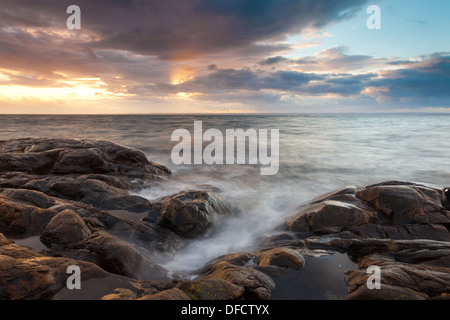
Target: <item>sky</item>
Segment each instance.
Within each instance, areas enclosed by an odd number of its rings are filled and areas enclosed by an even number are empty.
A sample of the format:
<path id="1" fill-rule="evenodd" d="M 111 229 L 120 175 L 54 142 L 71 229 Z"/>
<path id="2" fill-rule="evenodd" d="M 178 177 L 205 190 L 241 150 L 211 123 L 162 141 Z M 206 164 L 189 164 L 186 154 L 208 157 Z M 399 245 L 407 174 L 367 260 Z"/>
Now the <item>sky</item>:
<path id="1" fill-rule="evenodd" d="M 0 114 L 127 114 L 150 113 L 330 113 L 353 112 L 450 112 L 450 1 L 444 0 L 157 0 L 0 0 Z M 373 4 L 380 8 L 380 29 L 368 29 L 367 22 L 373 13 L 366 10 Z M 75 16 L 66 9 L 75 3 L 80 9 L 80 29 L 69 29 L 66 22 Z"/>

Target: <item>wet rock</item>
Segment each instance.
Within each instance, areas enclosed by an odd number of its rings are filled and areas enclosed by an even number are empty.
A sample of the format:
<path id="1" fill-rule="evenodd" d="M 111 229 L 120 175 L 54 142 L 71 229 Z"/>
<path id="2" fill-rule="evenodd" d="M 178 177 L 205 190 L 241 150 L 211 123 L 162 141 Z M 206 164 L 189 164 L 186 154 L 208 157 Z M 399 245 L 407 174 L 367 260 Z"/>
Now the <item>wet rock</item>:
<path id="1" fill-rule="evenodd" d="M 333 228 L 332 231 L 337 231 L 354 226 L 364 225 L 369 223 L 373 223 L 380 220 L 377 211 L 367 205 L 358 199 L 353 195 L 333 195 L 330 199 L 326 199 L 316 203 L 314 203 L 302 210 L 295 216 L 287 220 L 287 228 L 292 231 L 300 232 L 305 231 L 310 231 L 316 234 L 323 234 L 328 229 Z"/>
<path id="2" fill-rule="evenodd" d="M 272 278 L 278 277 L 285 273 L 303 268 L 305 261 L 303 256 L 296 250 L 290 248 L 284 247 L 280 247 L 267 250 L 263 250 L 263 252 L 258 254 L 252 262 L 256 262 L 254 268 L 259 271 L 263 272 Z"/>
<path id="3" fill-rule="evenodd" d="M 66 270 L 69 265 L 76 265 L 80 266 L 82 279 L 87 279 L 106 276 L 106 272 L 95 265 L 90 263 L 77 261 L 72 259 L 62 258 L 47 257 L 32 250 L 12 243 L 0 234 L 0 299 L 16 300 L 19 299 L 44 299 L 57 292 L 66 286 L 67 276 Z"/>
<path id="4" fill-rule="evenodd" d="M 21 234 L 21 233 L 36 234 L 40 234 L 44 229 L 47 224 L 57 213 L 57 211 L 50 209 L 45 209 L 37 207 L 24 197 L 24 201 L 9 197 L 7 192 L 4 194 L 0 193 L 0 231 L 4 233 Z M 18 193 L 14 193 L 14 197 L 18 196 Z M 33 196 L 37 194 L 37 192 L 33 192 Z"/>
<path id="5" fill-rule="evenodd" d="M 64 210 L 53 217 L 47 225 L 44 231 L 40 237 L 42 243 L 43 243 L 49 247 L 53 244 L 58 244 L 64 246 L 69 247 L 86 238 L 92 233 L 82 218 L 77 214 L 71 210 Z"/>
<path id="6" fill-rule="evenodd" d="M 4 141 L 0 145 L 0 165 L 1 171 L 16 171 L 40 174 L 54 174 L 59 175 L 91 173 L 119 173 L 130 178 L 148 178 L 152 179 L 156 175 L 166 175 L 171 172 L 162 165 L 149 161 L 141 151 L 128 148 L 109 142 L 98 140 L 47 139 L 17 139 Z"/>
<path id="7" fill-rule="evenodd" d="M 193 238 L 203 234 L 220 216 L 235 214 L 237 211 L 226 199 L 219 195 L 209 191 L 185 191 L 179 193 L 158 199 L 153 204 L 153 210 L 142 220 L 146 221 L 155 222 L 160 226 L 168 229 L 183 237 L 189 238 Z"/>
<path id="8" fill-rule="evenodd" d="M 195 300 L 234 300 L 242 298 L 244 291 L 243 287 L 224 280 L 219 278 L 220 279 L 202 279 L 189 281 L 185 281 L 178 285 L 177 288 L 185 293 L 190 299 Z M 177 297 L 181 297 L 178 294 Z"/>
<path id="9" fill-rule="evenodd" d="M 155 264 L 150 261 L 131 245 L 104 231 L 98 231 L 74 245 L 76 249 L 85 249 L 96 254 L 96 263 L 101 267 L 107 271 L 113 273 L 141 279 L 152 279 L 156 280 L 165 278 L 167 273 L 165 269 Z"/>
<path id="10" fill-rule="evenodd" d="M 137 300 L 192 300 L 192 299 L 188 294 L 181 290 L 177 288 L 171 288 L 173 289 L 168 289 L 154 294 L 144 295 L 138 298 Z M 188 291 L 189 291 L 189 286 L 186 286 Z"/>
<path id="11" fill-rule="evenodd" d="M 110 294 L 106 295 L 101 298 L 101 300 L 132 300 L 136 298 L 136 296 L 135 292 L 131 291 L 130 289 L 118 288 L 117 289 L 116 288 L 112 294 Z"/>
<path id="12" fill-rule="evenodd" d="M 283 247 L 279 247 L 262 252 L 258 257 L 258 266 L 276 266 L 284 268 L 291 268 L 295 270 L 301 269 L 304 265 L 304 259 L 301 254 L 300 254 L 295 250 L 289 248 Z"/>
<path id="13" fill-rule="evenodd" d="M 356 193 L 357 197 L 370 204 L 387 216 L 392 225 L 405 226 L 409 224 L 424 224 L 428 223 L 432 224 L 445 223 L 450 223 L 450 215 L 443 206 L 445 199 L 445 195 L 444 188 L 433 187 L 424 185 L 413 185 L 402 183 L 392 183 L 370 186 L 363 189 Z"/>
<path id="14" fill-rule="evenodd" d="M 212 264 L 210 263 L 201 270 L 198 280 L 213 280 L 222 279 L 243 288 L 242 298 L 247 299 L 255 299 L 266 300 L 270 298 L 270 294 L 276 285 L 271 278 L 262 272 L 257 270 L 251 266 L 237 265 L 231 263 L 232 261 L 226 259 Z"/>
<path id="15" fill-rule="evenodd" d="M 149 182 L 159 180 L 170 174 L 170 170 L 160 164 L 149 161 L 141 151 L 128 148 L 109 142 L 98 140 L 44 139 L 19 139 L 0 142 L 0 187 L 36 190 L 51 196 L 72 200 L 103 207 L 107 206 L 109 197 L 114 200 L 110 201 L 118 207 L 120 197 L 127 197 L 130 189 Z M 122 200 L 130 206 L 130 198 Z"/>
<path id="16" fill-rule="evenodd" d="M 146 256 L 150 256 L 154 259 L 158 261 L 165 257 L 173 255 L 179 250 L 183 248 L 185 244 L 182 238 L 173 232 L 150 222 L 136 222 L 116 216 L 107 212 L 102 212 L 83 219 L 95 224 L 99 227 L 98 229 L 107 231 L 120 239 L 129 243 L 133 243 L 137 247 L 141 248 L 146 251 Z"/>
<path id="17" fill-rule="evenodd" d="M 450 269 L 447 267 L 437 267 L 429 265 L 423 265 L 411 264 L 397 261 L 394 257 L 385 255 L 373 254 L 363 258 L 359 261 L 358 270 L 352 271 L 347 273 L 345 280 L 348 285 L 349 299 L 386 299 L 390 300 L 405 299 L 413 300 L 433 299 L 450 293 Z M 369 290 L 366 284 L 369 275 L 366 271 L 369 266 L 377 266 L 380 268 L 381 282 L 381 289 L 375 289 Z"/>
<path id="18" fill-rule="evenodd" d="M 150 201 L 142 197 L 134 195 L 124 195 L 122 196 L 115 196 L 105 199 L 101 200 L 98 204 L 98 208 L 105 210 L 125 210 L 129 212 L 135 212 L 137 213 L 149 211 L 153 208 Z"/>
<path id="19" fill-rule="evenodd" d="M 450 213 L 447 209 L 448 200 L 445 192 L 446 188 L 428 185 L 403 182 L 386 182 L 381 184 L 365 187 L 355 187 L 342 189 L 317 198 L 309 203 L 302 205 L 298 210 L 297 214 L 287 219 L 285 225 L 286 230 L 306 234 L 316 235 L 349 233 L 354 234 L 354 238 L 404 239 L 408 240 L 419 239 L 428 239 L 446 241 L 450 241 L 450 233 L 448 227 L 450 223 Z"/>
<path id="20" fill-rule="evenodd" d="M 0 233 L 0 255 L 6 256 L 17 259 L 24 259 L 38 257 L 42 257 L 43 255 L 30 248 L 25 247 L 15 244 L 4 236 L 4 235 Z"/>

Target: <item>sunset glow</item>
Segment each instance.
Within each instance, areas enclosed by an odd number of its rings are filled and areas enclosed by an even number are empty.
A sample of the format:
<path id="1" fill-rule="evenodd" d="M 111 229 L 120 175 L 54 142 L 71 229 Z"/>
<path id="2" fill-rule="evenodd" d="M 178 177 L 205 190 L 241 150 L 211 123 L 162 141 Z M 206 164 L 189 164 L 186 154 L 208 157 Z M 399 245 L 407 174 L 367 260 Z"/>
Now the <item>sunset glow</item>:
<path id="1" fill-rule="evenodd" d="M 288 1 L 274 12 L 269 5 L 231 6 L 209 3 L 200 11 L 195 1 L 186 2 L 185 6 L 175 8 L 170 2 L 156 9 L 152 3 L 138 5 L 130 0 L 115 6 L 101 6 L 86 0 L 77 1 L 81 9 L 82 25 L 81 30 L 69 30 L 66 26 L 66 1 L 55 7 L 45 3 L 6 0 L 0 12 L 0 113 L 20 113 L 31 110 L 35 113 L 55 113 L 54 103 L 64 102 L 75 113 L 103 113 L 108 103 L 114 102 L 116 112 L 158 113 L 162 110 L 173 112 L 231 113 L 235 110 L 280 113 L 289 112 L 341 112 L 336 103 L 354 112 L 437 111 L 450 107 L 448 66 L 450 59 L 447 37 L 450 22 L 441 12 L 448 12 L 449 2 L 436 0 L 427 2 L 426 9 L 421 1 L 378 1 L 383 18 L 380 30 L 369 30 L 366 25 L 368 1 L 347 0 L 327 6 L 319 1 Z M 251 19 L 251 10 L 258 10 L 261 19 Z M 240 108 L 226 108 L 230 104 L 238 104 Z M 281 27 L 277 21 L 286 21 Z M 84 102 L 90 102 L 85 111 Z M 40 106 L 32 107 L 37 100 Z M 124 15 L 118 19 L 116 12 Z"/>

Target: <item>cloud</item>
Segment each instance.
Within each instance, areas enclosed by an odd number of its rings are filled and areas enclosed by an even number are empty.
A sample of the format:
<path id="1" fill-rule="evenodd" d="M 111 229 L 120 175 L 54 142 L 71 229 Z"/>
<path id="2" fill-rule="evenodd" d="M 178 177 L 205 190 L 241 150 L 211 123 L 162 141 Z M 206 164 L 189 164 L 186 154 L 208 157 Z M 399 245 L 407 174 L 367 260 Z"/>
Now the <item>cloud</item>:
<path id="1" fill-rule="evenodd" d="M 264 60 L 259 62 L 258 64 L 262 66 L 266 66 L 276 64 L 280 62 L 288 60 L 287 58 L 280 56 L 274 56 L 276 57 L 271 57 L 267 58 Z"/>
<path id="2" fill-rule="evenodd" d="M 133 0 L 110 1 L 102 0 L 93 1 L 78 0 L 77 4 L 82 10 L 82 31 L 96 34 L 97 40 L 84 43 L 95 50 L 102 49 L 124 50 L 145 55 L 154 55 L 165 60 L 186 60 L 209 54 L 231 49 L 254 48 L 255 43 L 277 37 L 283 37 L 290 33 L 297 33 L 303 29 L 321 26 L 345 19 L 364 6 L 367 1 L 355 0 L 332 1 L 322 0 L 258 0 L 175 0 L 155 1 Z M 56 2 L 47 0 L 3 0 L 1 17 L 2 25 L 21 27 L 42 27 L 65 28 L 66 9 L 72 2 L 65 0 Z"/>
<path id="3" fill-rule="evenodd" d="M 429 56 L 422 57 L 420 61 L 410 64 L 403 68 L 399 69 L 381 72 L 380 77 L 369 82 L 367 86 L 378 89 L 378 98 L 384 101 L 397 101 L 419 106 L 428 105 L 442 105 L 446 107 L 450 107 L 450 53 L 436 53 Z"/>
<path id="4" fill-rule="evenodd" d="M 355 102 L 392 105 L 407 104 L 409 109 L 424 106 L 440 108 L 449 106 L 450 98 L 450 54 L 445 52 L 413 59 L 378 57 L 353 53 L 345 46 L 335 46 L 307 56 L 300 56 L 297 48 L 319 45 L 321 39 L 332 36 L 321 27 L 347 19 L 366 6 L 369 1 L 353 0 L 334 1 L 324 0 L 181 0 L 148 1 L 140 0 L 76 0 L 82 11 L 82 30 L 69 31 L 66 27 L 66 8 L 73 3 L 68 0 L 3 0 L 0 15 L 0 86 L 14 85 L 35 88 L 54 88 L 83 86 L 80 79 L 96 79 L 94 84 L 85 81 L 85 87 L 95 87 L 95 83 L 101 83 L 102 93 L 121 94 L 141 102 L 164 100 L 169 106 L 171 97 L 197 102 L 208 102 L 209 107 L 222 102 L 245 109 L 247 104 L 256 110 L 259 103 L 269 110 L 271 106 L 282 105 L 284 109 L 296 108 L 307 99 L 344 99 L 352 106 Z M 287 36 L 301 33 L 304 42 L 293 44 L 289 43 Z"/>
<path id="5" fill-rule="evenodd" d="M 201 93 L 197 99 L 209 99 L 219 101 L 218 96 L 222 99 L 227 94 L 233 99 L 241 98 L 244 93 L 247 98 L 250 92 L 257 92 L 263 96 L 269 92 L 281 99 L 282 96 L 293 95 L 307 97 L 343 97 L 359 99 L 371 98 L 365 102 L 385 103 L 394 107 L 407 102 L 412 104 L 411 107 L 418 107 L 450 104 L 450 93 L 448 89 L 450 85 L 450 55 L 443 53 L 423 57 L 416 63 L 396 69 L 365 73 L 315 73 L 286 70 L 263 70 L 247 68 L 238 69 L 232 68 L 225 69 L 211 68 L 207 75 L 194 77 L 182 83 L 174 85 L 165 83 L 149 86 L 139 86 L 139 93 L 145 95 L 152 95 L 158 92 L 175 93 L 179 92 L 192 93 Z M 350 63 L 355 63 L 361 60 L 371 59 L 365 56 L 360 56 Z"/>

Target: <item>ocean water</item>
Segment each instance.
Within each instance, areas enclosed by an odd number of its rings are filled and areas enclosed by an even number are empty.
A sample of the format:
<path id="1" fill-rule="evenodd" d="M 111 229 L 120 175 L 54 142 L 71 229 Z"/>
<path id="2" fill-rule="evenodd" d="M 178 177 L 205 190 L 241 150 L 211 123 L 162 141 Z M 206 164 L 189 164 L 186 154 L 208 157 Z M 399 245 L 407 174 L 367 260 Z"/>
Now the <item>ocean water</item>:
<path id="1" fill-rule="evenodd" d="M 165 165 L 172 170 L 172 177 L 163 183 L 141 191 L 137 194 L 152 200 L 162 196 L 208 184 L 221 188 L 224 196 L 244 211 L 241 216 L 222 221 L 214 235 L 195 241 L 163 266 L 174 272 L 194 270 L 210 260 L 225 253 L 248 250 L 255 244 L 257 239 L 270 234 L 275 226 L 282 222 L 285 217 L 294 213 L 293 208 L 300 204 L 324 193 L 349 185 L 367 185 L 390 180 L 421 182 L 445 186 L 450 186 L 450 116 L 438 114 L 396 114 L 370 115 L 354 114 L 350 115 L 102 115 L 95 116 L 89 115 L 0 115 L 0 140 L 29 137 L 58 138 L 102 139 L 142 150 L 152 160 Z M 280 134 L 279 143 L 279 169 L 276 175 L 262 176 L 258 165 L 176 165 L 171 162 L 171 150 L 178 143 L 171 141 L 171 134 L 176 129 L 185 128 L 193 134 L 194 121 L 202 121 L 204 130 L 212 128 L 218 129 L 225 135 L 226 129 L 278 129 Z"/>

